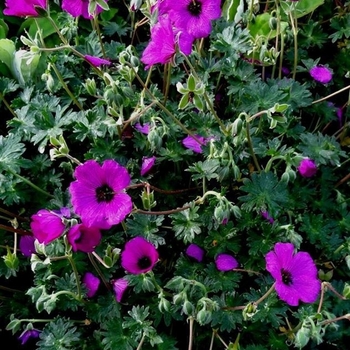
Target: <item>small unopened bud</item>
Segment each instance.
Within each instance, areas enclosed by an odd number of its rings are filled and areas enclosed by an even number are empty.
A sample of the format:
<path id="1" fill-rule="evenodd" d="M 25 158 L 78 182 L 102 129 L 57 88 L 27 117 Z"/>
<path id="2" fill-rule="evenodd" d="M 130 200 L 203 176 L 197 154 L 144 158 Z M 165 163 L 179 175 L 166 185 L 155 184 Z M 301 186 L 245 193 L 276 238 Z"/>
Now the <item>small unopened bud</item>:
<path id="1" fill-rule="evenodd" d="M 93 77 L 91 80 L 89 77 L 85 82 L 85 84 L 83 84 L 88 93 L 92 96 L 95 96 L 97 92 L 96 83 Z"/>

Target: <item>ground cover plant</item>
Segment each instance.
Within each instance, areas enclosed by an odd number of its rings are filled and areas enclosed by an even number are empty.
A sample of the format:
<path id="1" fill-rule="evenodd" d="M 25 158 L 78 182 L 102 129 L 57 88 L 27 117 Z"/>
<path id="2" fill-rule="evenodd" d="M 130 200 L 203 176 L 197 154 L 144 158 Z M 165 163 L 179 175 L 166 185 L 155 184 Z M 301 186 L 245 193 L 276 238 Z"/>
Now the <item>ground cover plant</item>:
<path id="1" fill-rule="evenodd" d="M 338 0 L 271 0 L 162 0 L 6 0 L 0 7 L 0 218 L 0 335 L 12 348 L 49 350 L 78 349 L 160 349 L 347 349 L 349 340 L 350 274 L 349 147 L 350 3 Z"/>

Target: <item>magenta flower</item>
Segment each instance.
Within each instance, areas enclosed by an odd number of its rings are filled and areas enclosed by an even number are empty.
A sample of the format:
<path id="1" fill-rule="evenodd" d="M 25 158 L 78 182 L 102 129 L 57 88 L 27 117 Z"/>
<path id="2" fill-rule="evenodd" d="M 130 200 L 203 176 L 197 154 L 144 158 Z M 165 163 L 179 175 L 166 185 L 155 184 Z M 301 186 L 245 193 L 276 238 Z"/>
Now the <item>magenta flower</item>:
<path id="1" fill-rule="evenodd" d="M 156 157 L 154 156 L 150 157 L 143 157 L 142 161 L 141 172 L 141 176 L 145 175 L 146 173 L 150 171 L 154 164 L 156 160 Z"/>
<path id="2" fill-rule="evenodd" d="M 30 224 L 33 235 L 40 243 L 48 244 L 59 237 L 64 233 L 65 229 L 65 225 L 63 221 L 67 208 L 63 208 L 59 211 L 52 211 L 44 209 L 39 210 L 37 214 L 32 215 Z"/>
<path id="3" fill-rule="evenodd" d="M 261 210 L 261 215 L 265 220 L 269 221 L 270 224 L 273 224 L 274 222 L 274 220 L 272 216 L 270 216 L 269 212 L 264 210 L 262 212 Z"/>
<path id="4" fill-rule="evenodd" d="M 35 239 L 33 236 L 25 235 L 23 236 L 21 236 L 19 243 L 19 247 L 23 255 L 30 258 L 32 253 L 36 253 L 35 246 L 34 241 L 35 243 Z"/>
<path id="5" fill-rule="evenodd" d="M 150 123 L 146 123 L 143 125 L 139 124 L 141 123 L 136 123 L 135 125 L 135 129 L 142 133 L 146 135 L 148 135 L 150 131 Z"/>
<path id="6" fill-rule="evenodd" d="M 101 241 L 101 233 L 99 229 L 94 227 L 87 227 L 83 224 L 79 224 L 72 226 L 69 230 L 67 234 L 67 241 L 71 244 L 73 251 L 81 251 L 86 253 L 90 253 L 94 251 L 96 247 Z"/>
<path id="7" fill-rule="evenodd" d="M 41 331 L 36 329 L 27 329 L 20 335 L 18 339 L 20 340 L 22 345 L 23 345 L 31 338 L 39 338 Z"/>
<path id="8" fill-rule="evenodd" d="M 271 273 L 272 277 L 276 280 L 275 285 L 276 292 L 280 299 L 292 306 L 297 306 L 300 300 L 306 303 L 312 303 L 317 300 L 321 287 L 321 283 L 317 277 L 317 269 L 310 255 L 306 252 L 299 252 L 295 254 L 293 244 L 289 243 L 282 243 L 280 242 L 275 244 L 274 249 L 265 256 L 266 262 L 266 269 Z"/>
<path id="9" fill-rule="evenodd" d="M 216 256 L 215 262 L 216 266 L 219 271 L 229 271 L 238 267 L 238 263 L 236 259 L 232 256 L 228 254 L 222 253 Z"/>
<path id="10" fill-rule="evenodd" d="M 160 17 L 158 22 L 151 28 L 151 40 L 142 55 L 141 60 L 146 66 L 145 69 L 147 69 L 151 66 L 158 63 L 163 64 L 171 62 L 176 54 L 176 45 L 178 45 L 181 52 L 182 52 L 186 55 L 190 54 L 192 50 L 193 37 L 185 32 L 174 32 L 171 21 L 168 17 Z"/>
<path id="11" fill-rule="evenodd" d="M 309 72 L 311 76 L 314 80 L 319 82 L 323 84 L 325 84 L 329 83 L 332 79 L 332 73 L 330 69 L 326 67 L 322 66 L 314 66 Z"/>
<path id="12" fill-rule="evenodd" d="M 308 158 L 304 158 L 300 163 L 297 169 L 302 177 L 307 177 L 307 178 L 311 177 L 315 175 L 317 171 L 317 167 L 316 163 L 312 160 Z"/>
<path id="13" fill-rule="evenodd" d="M 24 17 L 29 16 L 34 16 L 34 17 L 38 16 L 38 13 L 35 7 L 40 7 L 44 9 L 48 8 L 47 7 L 47 1 L 45 0 L 5 0 L 5 8 L 3 12 L 5 15 L 10 16 Z"/>
<path id="14" fill-rule="evenodd" d="M 100 67 L 102 65 L 111 65 L 111 61 L 101 58 L 94 56 L 89 55 L 85 55 L 84 58 L 91 64 L 95 67 Z"/>
<path id="15" fill-rule="evenodd" d="M 87 290 L 87 294 L 86 294 L 88 298 L 92 298 L 96 293 L 99 287 L 100 283 L 100 279 L 96 276 L 90 272 L 86 272 L 82 280 L 82 282 L 85 286 Z"/>
<path id="16" fill-rule="evenodd" d="M 154 266 L 158 260 L 158 253 L 156 249 L 152 244 L 142 237 L 135 237 L 126 243 L 124 251 L 121 254 L 121 264 L 124 269 L 128 272 L 132 274 L 138 274 L 145 273 L 151 270 Z"/>
<path id="17" fill-rule="evenodd" d="M 203 259 L 205 251 L 202 248 L 195 244 L 190 244 L 187 248 L 186 250 L 186 254 L 190 257 L 196 260 L 196 261 L 201 262 Z"/>
<path id="18" fill-rule="evenodd" d="M 201 153 L 203 152 L 202 147 L 203 145 L 207 145 L 205 144 L 212 138 L 206 138 L 199 135 L 193 135 L 202 143 L 197 142 L 191 135 L 188 136 L 182 140 L 182 144 L 187 148 L 192 150 L 193 152 L 197 153 Z"/>
<path id="19" fill-rule="evenodd" d="M 117 302 L 121 302 L 121 301 L 126 290 L 128 286 L 128 281 L 124 278 L 120 278 L 116 280 L 112 280 L 113 288 L 115 296 Z"/>
<path id="20" fill-rule="evenodd" d="M 167 0 L 169 11 L 169 15 L 174 23 L 175 27 L 186 32 L 195 38 L 201 38 L 206 37 L 210 34 L 212 29 L 211 25 L 211 21 L 220 18 L 221 14 L 221 0 L 176 0 L 178 1 Z"/>
<path id="21" fill-rule="evenodd" d="M 81 16 L 86 19 L 93 19 L 94 16 L 91 16 L 88 11 L 89 4 L 89 0 L 63 0 L 62 3 L 62 9 L 67 12 L 73 17 L 77 17 Z M 98 14 L 104 10 L 99 6 L 97 6 L 96 10 L 96 14 Z M 105 3 L 108 0 L 104 0 Z"/>
<path id="22" fill-rule="evenodd" d="M 132 202 L 130 196 L 125 193 L 125 188 L 130 184 L 130 176 L 126 169 L 113 160 L 106 160 L 101 167 L 95 160 L 89 160 L 76 168 L 74 174 L 76 181 L 71 183 L 69 189 L 71 196 L 71 201 L 76 214 L 80 215 L 83 223 L 89 227 L 93 226 L 102 229 L 108 229 L 113 225 L 119 224 L 132 210 Z"/>

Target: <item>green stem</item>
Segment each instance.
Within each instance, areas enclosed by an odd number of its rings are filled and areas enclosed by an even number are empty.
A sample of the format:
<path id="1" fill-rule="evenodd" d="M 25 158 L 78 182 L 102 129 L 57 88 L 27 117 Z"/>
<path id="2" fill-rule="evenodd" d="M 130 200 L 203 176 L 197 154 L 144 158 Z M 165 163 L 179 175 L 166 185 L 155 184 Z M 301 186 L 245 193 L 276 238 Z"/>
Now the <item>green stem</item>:
<path id="1" fill-rule="evenodd" d="M 94 250 L 92 253 L 92 254 L 96 259 L 98 262 L 102 264 L 105 268 L 109 269 L 112 266 L 108 266 Z"/>
<path id="2" fill-rule="evenodd" d="M 327 95 L 327 96 L 320 99 L 312 102 L 312 104 L 315 104 L 321 102 L 330 98 L 340 93 L 349 89 L 350 89 L 350 85 L 347 86 L 329 95 Z"/>
<path id="3" fill-rule="evenodd" d="M 54 296 L 57 297 L 61 295 L 68 295 L 75 299 L 76 300 L 80 302 L 82 302 L 81 296 L 78 296 L 72 292 L 64 290 L 62 291 L 60 291 L 56 293 L 54 293 Z"/>
<path id="4" fill-rule="evenodd" d="M 78 101 L 74 95 L 70 90 L 68 86 L 65 82 L 61 74 L 54 63 L 51 62 L 51 66 L 53 69 L 62 86 L 72 100 L 75 105 L 81 110 L 83 110 L 83 108 L 79 101 Z"/>
<path id="5" fill-rule="evenodd" d="M 246 126 L 246 130 L 248 145 L 250 152 L 251 155 L 253 159 L 254 164 L 256 168 L 260 173 L 261 169 L 261 168 L 259 164 L 256 156 L 254 152 L 253 146 L 250 133 L 249 123 L 247 120 Z"/>
<path id="6" fill-rule="evenodd" d="M 10 112 L 13 116 L 14 117 L 16 118 L 17 116 L 16 114 L 10 105 L 7 101 L 4 95 L 2 95 L 4 94 L 0 92 L 0 98 L 2 102 L 3 102 L 6 107 Z"/>
<path id="7" fill-rule="evenodd" d="M 274 290 L 275 288 L 275 284 L 277 283 L 274 283 L 266 293 L 260 298 L 256 301 L 254 303 L 255 306 L 259 305 L 262 301 L 266 299 Z"/>
<path id="8" fill-rule="evenodd" d="M 49 197 L 54 198 L 55 198 L 54 196 L 37 186 L 29 180 L 25 178 L 13 171 L 9 169 L 6 170 L 11 173 L 13 175 L 21 180 L 25 183 L 27 184 L 37 191 Z"/>
<path id="9" fill-rule="evenodd" d="M 146 335 L 143 331 L 142 337 L 139 344 L 138 345 L 136 350 L 140 350 L 141 349 L 145 339 Z"/>
<path id="10" fill-rule="evenodd" d="M 297 19 L 293 17 L 292 10 L 289 14 L 289 15 L 291 22 L 293 35 L 294 41 L 294 58 L 293 71 L 292 78 L 295 79 L 296 73 L 297 64 L 298 58 L 298 50 L 297 31 Z"/>
<path id="11" fill-rule="evenodd" d="M 206 92 L 205 90 L 203 95 L 206 102 L 212 114 L 218 123 L 224 135 L 228 136 L 230 134 L 229 133 L 219 117 L 216 112 L 211 101 L 210 101 L 209 97 Z M 196 79 L 198 81 L 200 81 L 201 80 L 197 74 L 193 66 L 190 61 L 186 55 L 183 55 L 185 59 L 186 62 L 190 68 L 193 75 Z"/>
<path id="12" fill-rule="evenodd" d="M 189 339 L 188 350 L 192 350 L 193 344 L 193 333 L 194 319 L 193 317 L 189 317 Z"/>
<path id="13" fill-rule="evenodd" d="M 143 87 L 144 91 L 148 94 L 155 104 L 173 120 L 182 130 L 190 136 L 197 142 L 202 145 L 202 142 L 189 130 L 161 103 L 157 100 L 157 99 L 147 87 L 142 80 L 138 74 L 135 69 L 130 63 L 126 62 L 126 63 L 133 71 L 137 79 Z"/>
<path id="14" fill-rule="evenodd" d="M 80 281 L 78 272 L 74 261 L 72 257 L 73 256 L 67 255 L 67 258 L 70 263 L 73 270 L 74 275 L 76 280 L 78 296 L 79 299 L 81 299 L 82 292 L 81 289 Z"/>
<path id="15" fill-rule="evenodd" d="M 106 58 L 106 53 L 103 42 L 100 28 L 98 20 L 98 16 L 94 16 L 93 22 L 93 26 L 97 33 L 99 42 L 101 47 L 103 57 Z"/>

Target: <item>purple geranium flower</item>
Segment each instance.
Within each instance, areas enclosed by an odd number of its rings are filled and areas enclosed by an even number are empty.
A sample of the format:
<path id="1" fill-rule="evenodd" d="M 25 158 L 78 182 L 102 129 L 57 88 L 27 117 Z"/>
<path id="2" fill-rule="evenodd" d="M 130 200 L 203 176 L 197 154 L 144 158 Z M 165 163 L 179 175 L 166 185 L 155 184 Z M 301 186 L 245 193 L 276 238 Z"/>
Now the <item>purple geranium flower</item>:
<path id="1" fill-rule="evenodd" d="M 158 260 L 158 253 L 156 249 L 152 244 L 142 237 L 135 237 L 126 243 L 124 251 L 121 254 L 121 264 L 124 269 L 128 272 L 132 274 L 138 274 L 145 273 L 149 271 L 153 268 L 155 264 Z"/>
<path id="2" fill-rule="evenodd" d="M 76 180 L 70 184 L 69 191 L 70 191 L 72 204 L 75 211 L 81 218 L 84 224 L 89 227 L 93 226 L 102 229 L 108 229 L 113 225 L 119 224 L 132 210 L 132 202 L 130 196 L 125 193 L 125 188 L 130 184 L 130 176 L 126 169 L 113 160 L 106 160 L 101 167 L 95 160 L 90 160 L 77 167 L 74 173 Z"/>
<path id="3" fill-rule="evenodd" d="M 321 283 L 317 277 L 317 269 L 310 255 L 306 252 L 299 252 L 295 254 L 293 244 L 289 243 L 279 243 L 281 242 L 275 244 L 274 249 L 265 256 L 266 262 L 266 268 L 271 274 L 276 281 L 275 287 L 278 297 L 292 306 L 297 306 L 300 300 L 306 303 L 312 303 L 317 300 L 321 287 Z"/>
<path id="4" fill-rule="evenodd" d="M 314 67 L 310 69 L 310 74 L 311 76 L 314 80 L 319 82 L 325 84 L 329 83 L 332 79 L 332 73 L 330 69 L 326 67 L 322 66 L 314 66 Z"/>
<path id="5" fill-rule="evenodd" d="M 82 283 L 86 286 L 87 290 L 87 296 L 88 298 L 92 298 L 96 293 L 99 287 L 100 283 L 100 279 L 96 276 L 90 272 L 86 272 L 82 280 Z"/>
<path id="6" fill-rule="evenodd" d="M 114 292 L 115 296 L 117 302 L 121 302 L 121 301 L 126 290 L 128 286 L 128 281 L 124 278 L 120 278 L 112 281 L 113 287 Z"/>
<path id="7" fill-rule="evenodd" d="M 38 12 L 35 8 L 36 6 L 45 9 L 47 8 L 47 1 L 45 0 L 5 0 L 5 8 L 3 12 L 5 15 L 10 16 L 24 17 L 29 16 L 38 16 Z"/>
<path id="8" fill-rule="evenodd" d="M 156 157 L 154 156 L 150 157 L 143 157 L 142 161 L 141 172 L 141 176 L 145 175 L 146 173 L 150 171 L 154 164 L 156 160 Z"/>
<path id="9" fill-rule="evenodd" d="M 160 17 L 158 22 L 151 28 L 151 40 L 142 55 L 141 60 L 146 66 L 145 69 L 147 69 L 151 66 L 158 63 L 163 64 L 171 62 L 175 56 L 176 50 L 176 45 L 178 44 L 180 51 L 187 55 L 191 53 L 192 49 L 193 37 L 185 32 L 174 32 L 172 24 L 168 17 Z"/>
<path id="10" fill-rule="evenodd" d="M 33 236 L 25 235 L 23 236 L 21 236 L 19 243 L 19 247 L 23 255 L 30 258 L 32 253 L 36 253 L 35 248 L 35 243 L 34 245 L 35 239 Z"/>
<path id="11" fill-rule="evenodd" d="M 94 56 L 89 55 L 85 55 L 84 58 L 91 64 L 95 67 L 100 67 L 102 65 L 111 65 L 111 61 L 101 58 Z"/>
<path id="12" fill-rule="evenodd" d="M 67 241 L 71 244 L 73 251 L 81 251 L 86 253 L 90 253 L 94 251 L 96 246 L 100 243 L 101 239 L 101 233 L 99 229 L 94 227 L 87 227 L 83 224 L 79 224 L 72 226 L 69 230 L 67 234 Z"/>
<path id="13" fill-rule="evenodd" d="M 136 123 L 135 126 L 136 130 L 137 130 L 142 133 L 146 135 L 148 135 L 150 131 L 150 123 L 146 123 L 143 125 L 139 124 L 141 123 Z"/>
<path id="14" fill-rule="evenodd" d="M 202 248 L 195 244 L 190 244 L 187 248 L 186 250 L 186 254 L 190 257 L 196 260 L 196 261 L 201 262 L 203 259 L 205 251 Z"/>
<path id="15" fill-rule="evenodd" d="M 86 19 L 93 19 L 93 16 L 90 15 L 88 11 L 89 4 L 90 0 L 63 0 L 62 3 L 62 9 L 67 12 L 73 17 L 77 17 L 81 16 Z M 104 10 L 99 6 L 97 6 L 96 10 L 96 14 L 98 14 Z M 105 3 L 108 0 L 104 0 Z"/>
<path id="16" fill-rule="evenodd" d="M 265 220 L 269 221 L 270 224 L 273 224 L 274 223 L 274 219 L 273 218 L 269 213 L 268 211 L 264 210 L 262 212 L 261 210 L 261 215 Z"/>
<path id="17" fill-rule="evenodd" d="M 63 208 L 59 211 L 51 211 L 45 209 L 39 210 L 37 214 L 32 215 L 30 224 L 33 235 L 40 243 L 48 244 L 59 237 L 63 234 L 65 229 L 65 225 L 63 221 L 64 216 L 65 216 L 67 208 Z"/>
<path id="18" fill-rule="evenodd" d="M 20 340 L 22 345 L 23 345 L 31 338 L 38 338 L 41 332 L 40 330 L 34 329 L 27 329 L 20 335 L 18 339 Z"/>
<path id="19" fill-rule="evenodd" d="M 216 256 L 215 262 L 216 266 L 219 271 L 229 271 L 238 267 L 238 263 L 236 259 L 232 256 L 228 254 L 222 253 Z"/>
<path id="20" fill-rule="evenodd" d="M 317 171 L 317 167 L 316 163 L 312 160 L 308 158 L 304 158 L 300 163 L 297 169 L 302 177 L 311 177 L 315 175 Z"/>
<path id="21" fill-rule="evenodd" d="M 195 38 L 200 38 L 207 37 L 210 33 L 212 29 L 211 25 L 211 21 L 217 19 L 221 16 L 221 0 L 176 0 L 178 1 L 167 0 L 169 11 L 169 16 L 174 23 L 175 27 L 186 32 Z"/>
<path id="22" fill-rule="evenodd" d="M 197 142 L 191 135 L 188 136 L 182 140 L 182 144 L 187 148 L 192 150 L 193 152 L 198 153 L 202 153 L 203 151 L 201 147 L 207 143 L 210 139 L 211 138 L 206 138 L 199 135 L 193 135 L 202 143 Z"/>

